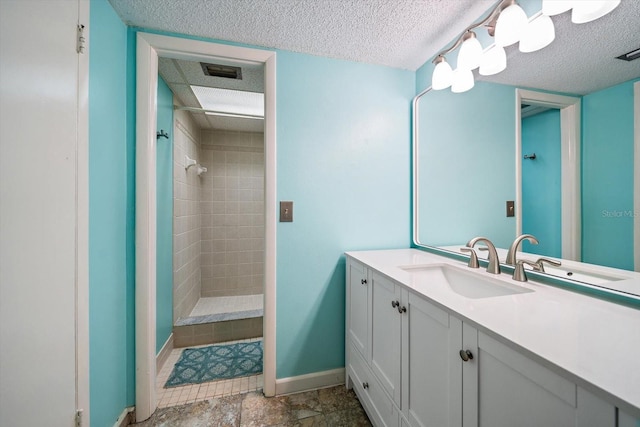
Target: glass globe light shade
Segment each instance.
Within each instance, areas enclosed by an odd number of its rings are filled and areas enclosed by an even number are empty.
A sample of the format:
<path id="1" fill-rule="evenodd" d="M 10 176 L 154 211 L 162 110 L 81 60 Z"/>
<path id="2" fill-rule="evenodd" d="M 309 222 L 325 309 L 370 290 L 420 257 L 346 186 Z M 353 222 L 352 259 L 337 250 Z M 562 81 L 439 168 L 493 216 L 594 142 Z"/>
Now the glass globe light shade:
<path id="1" fill-rule="evenodd" d="M 453 81 L 451 87 L 452 92 L 456 93 L 460 93 L 465 92 L 469 90 L 474 87 L 474 79 L 472 71 L 468 69 L 457 68 L 453 73 Z"/>
<path id="2" fill-rule="evenodd" d="M 543 0 L 542 5 L 542 12 L 544 15 L 551 16 L 557 15 L 565 12 L 569 10 L 573 7 L 574 1 L 572 0 Z"/>
<path id="3" fill-rule="evenodd" d="M 476 68 L 480 65 L 480 59 L 483 53 L 483 49 L 474 32 L 471 31 L 465 34 L 464 39 L 459 51 L 457 59 L 457 68 L 462 68 L 472 70 Z"/>
<path id="4" fill-rule="evenodd" d="M 621 0 L 575 0 L 574 2 L 572 14 L 572 22 L 577 24 L 590 22 L 599 18 L 611 12 L 620 4 Z"/>
<path id="5" fill-rule="evenodd" d="M 527 53 L 539 50 L 549 45 L 555 38 L 555 29 L 552 21 L 550 17 L 545 15 L 541 15 L 528 23 L 526 26 L 519 44 L 519 51 Z"/>
<path id="6" fill-rule="evenodd" d="M 520 6 L 513 4 L 501 12 L 496 23 L 495 32 L 495 44 L 503 47 L 511 45 L 519 41 L 523 30 L 528 23 L 527 16 Z"/>
<path id="7" fill-rule="evenodd" d="M 432 77 L 432 86 L 431 84 L 433 90 L 440 90 L 448 88 L 452 83 L 453 75 L 453 71 L 451 67 L 443 56 L 439 56 L 436 60 L 436 65 L 433 72 Z"/>
<path id="8" fill-rule="evenodd" d="M 480 63 L 479 74 L 485 76 L 494 75 L 506 69 L 507 62 L 506 53 L 503 47 L 494 45 L 484 52 Z"/>

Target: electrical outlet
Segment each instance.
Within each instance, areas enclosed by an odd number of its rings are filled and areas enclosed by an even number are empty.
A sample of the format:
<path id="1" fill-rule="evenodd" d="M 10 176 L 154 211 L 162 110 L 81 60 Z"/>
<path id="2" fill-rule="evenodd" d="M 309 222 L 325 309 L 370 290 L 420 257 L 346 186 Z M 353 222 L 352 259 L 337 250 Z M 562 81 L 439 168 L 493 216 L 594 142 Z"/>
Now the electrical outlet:
<path id="1" fill-rule="evenodd" d="M 280 204 L 280 222 L 293 222 L 293 201 L 281 201 Z"/>

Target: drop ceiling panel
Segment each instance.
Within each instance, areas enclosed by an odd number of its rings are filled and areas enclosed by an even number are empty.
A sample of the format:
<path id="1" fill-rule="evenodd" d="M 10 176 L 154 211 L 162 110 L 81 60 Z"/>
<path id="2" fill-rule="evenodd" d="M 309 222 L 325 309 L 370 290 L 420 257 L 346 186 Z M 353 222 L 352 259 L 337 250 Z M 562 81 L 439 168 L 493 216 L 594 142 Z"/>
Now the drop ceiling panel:
<path id="1" fill-rule="evenodd" d="M 178 84 L 169 83 L 168 85 L 172 91 L 179 99 L 184 106 L 192 107 L 196 108 L 200 108 L 198 101 L 188 85 Z"/>
<path id="2" fill-rule="evenodd" d="M 207 116 L 203 113 L 191 113 L 195 121 L 201 129 L 208 129 L 209 127 L 209 123 L 207 120 Z"/>
<path id="3" fill-rule="evenodd" d="M 247 119 L 228 117 L 214 116 L 208 115 L 206 116 L 210 129 L 228 130 L 235 131 L 258 132 L 263 132 L 264 126 L 264 121 L 262 120 Z"/>
<path id="4" fill-rule="evenodd" d="M 159 73 L 167 83 L 176 83 L 185 84 L 187 83 L 182 75 L 178 69 L 176 64 L 174 60 L 166 58 L 159 58 L 158 63 L 158 71 Z"/>

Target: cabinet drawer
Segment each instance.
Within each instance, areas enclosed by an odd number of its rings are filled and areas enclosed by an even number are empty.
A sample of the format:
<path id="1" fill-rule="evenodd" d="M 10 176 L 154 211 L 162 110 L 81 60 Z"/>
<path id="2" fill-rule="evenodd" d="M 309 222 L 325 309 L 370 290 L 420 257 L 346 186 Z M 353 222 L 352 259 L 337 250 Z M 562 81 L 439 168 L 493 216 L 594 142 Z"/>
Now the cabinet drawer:
<path id="1" fill-rule="evenodd" d="M 398 427 L 399 419 L 399 413 L 392 401 L 386 393 L 380 383 L 370 369 L 354 346 L 350 344 L 349 349 L 349 360 L 348 375 L 351 375 L 354 385 L 354 387 L 374 426 Z"/>

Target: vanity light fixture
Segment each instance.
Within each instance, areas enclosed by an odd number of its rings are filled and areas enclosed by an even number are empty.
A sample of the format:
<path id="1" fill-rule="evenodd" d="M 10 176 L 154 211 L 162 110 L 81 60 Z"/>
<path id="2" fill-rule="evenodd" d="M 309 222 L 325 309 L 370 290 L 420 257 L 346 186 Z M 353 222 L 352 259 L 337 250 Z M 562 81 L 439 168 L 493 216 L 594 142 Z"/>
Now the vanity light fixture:
<path id="1" fill-rule="evenodd" d="M 481 58 L 483 53 L 483 49 L 474 32 L 469 30 L 464 34 L 462 39 L 463 41 L 460 47 L 457 59 L 457 68 L 472 70 L 479 67 Z"/>
<path id="2" fill-rule="evenodd" d="M 528 22 L 526 13 L 523 10 L 515 1 L 512 1 L 510 5 L 503 10 L 499 15 L 495 27 L 495 43 L 500 46 L 505 47 L 517 43 L 520 39 L 524 29 L 527 25 Z"/>
<path id="3" fill-rule="evenodd" d="M 621 0 L 543 0 L 542 5 L 542 13 L 548 16 L 552 16 L 560 14 L 572 9 L 572 22 L 578 24 L 590 22 L 604 16 L 614 10 L 621 2 Z"/>
<path id="4" fill-rule="evenodd" d="M 611 12 L 620 4 L 621 0 L 575 0 L 574 3 L 572 13 L 572 22 L 578 24 L 590 22 L 599 18 Z"/>
<path id="5" fill-rule="evenodd" d="M 573 7 L 574 0 L 543 0 L 542 5 L 542 13 L 547 16 L 554 16 L 565 12 L 569 10 Z"/>
<path id="6" fill-rule="evenodd" d="M 479 71 L 479 75 L 487 76 L 497 74 L 505 69 L 506 69 L 507 62 L 506 53 L 503 47 L 494 44 L 484 51 L 480 64 Z"/>
<path id="7" fill-rule="evenodd" d="M 432 77 L 432 89 L 436 90 L 440 90 L 445 89 L 451 86 L 453 78 L 453 71 L 450 65 L 446 61 L 445 56 L 440 55 L 433 61 L 436 65 Z"/>
<path id="8" fill-rule="evenodd" d="M 542 0 L 542 10 L 529 19 L 516 0 L 502 0 L 484 19 L 468 27 L 450 47 L 440 52 L 433 61 L 435 67 L 432 76 L 432 90 L 441 90 L 451 87 L 452 92 L 459 93 L 469 90 L 475 85 L 472 70 L 479 67 L 479 74 L 485 76 L 497 74 L 506 68 L 506 54 L 504 47 L 519 42 L 519 50 L 525 53 L 537 51 L 549 45 L 555 38 L 555 28 L 550 17 L 572 10 L 572 23 L 586 23 L 604 16 L 613 10 L 620 4 L 622 0 Z M 482 49 L 474 30 L 482 26 L 487 27 L 489 35 L 495 37 L 495 42 L 480 54 Z M 457 68 L 454 72 L 444 56 L 460 47 L 457 60 Z"/>
<path id="9" fill-rule="evenodd" d="M 555 29 L 552 21 L 550 17 L 543 14 L 540 14 L 527 23 L 524 29 L 519 45 L 519 50 L 524 53 L 534 52 L 548 46 L 555 38 Z"/>
<path id="10" fill-rule="evenodd" d="M 458 67 L 457 69 L 453 71 L 453 81 L 451 87 L 451 91 L 454 93 L 462 93 L 467 91 L 474 87 L 474 79 L 472 71 L 468 69 Z"/>

